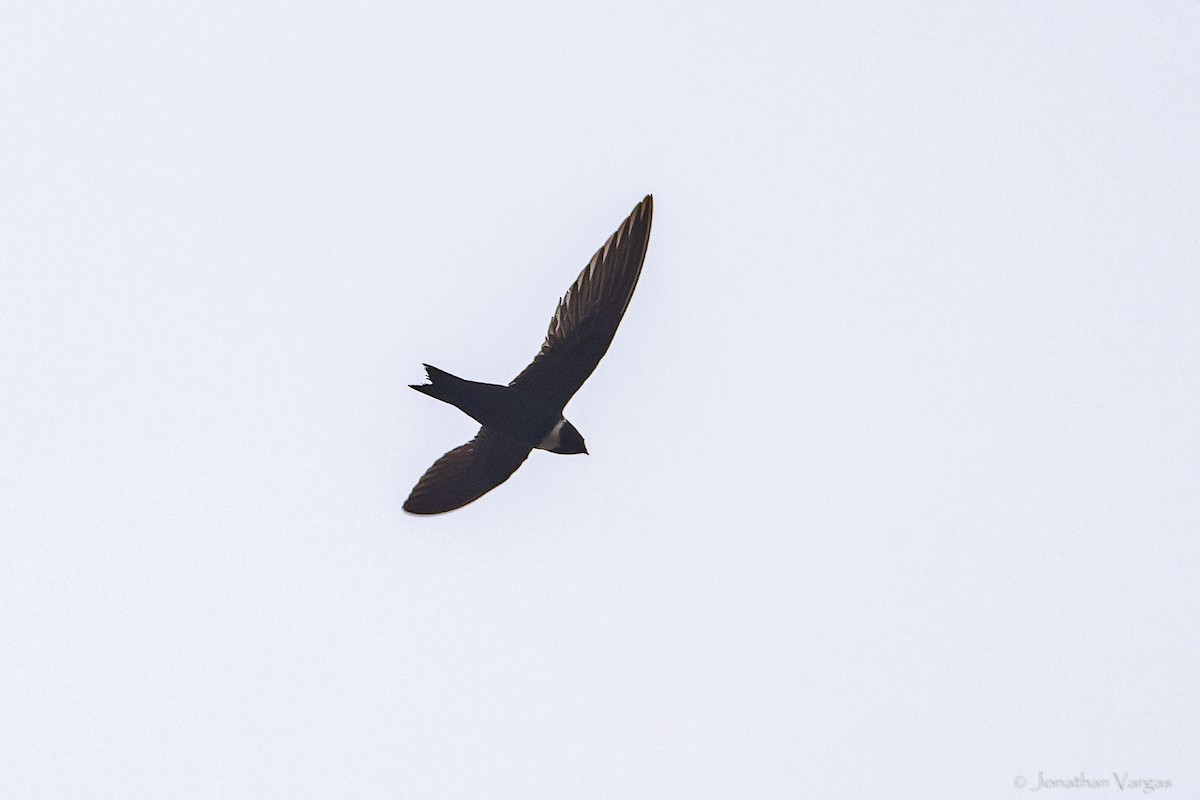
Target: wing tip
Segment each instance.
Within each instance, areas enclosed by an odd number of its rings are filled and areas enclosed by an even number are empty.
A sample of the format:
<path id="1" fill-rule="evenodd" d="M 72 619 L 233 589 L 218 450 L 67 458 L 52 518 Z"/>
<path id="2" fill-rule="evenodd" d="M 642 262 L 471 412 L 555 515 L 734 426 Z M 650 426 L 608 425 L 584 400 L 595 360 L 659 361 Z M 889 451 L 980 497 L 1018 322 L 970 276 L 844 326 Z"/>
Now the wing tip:
<path id="1" fill-rule="evenodd" d="M 437 502 L 427 494 L 423 496 L 418 494 L 418 490 L 415 487 L 403 504 L 402 509 L 405 513 L 416 516 L 429 516 L 446 513 L 463 507 L 479 497 L 473 497 L 465 501 L 456 501 L 457 504 L 449 505 L 445 502 Z"/>
<path id="2" fill-rule="evenodd" d="M 418 508 L 411 497 L 403 504 L 402 508 L 405 513 L 416 516 L 427 516 L 443 512 L 426 508 Z"/>
<path id="3" fill-rule="evenodd" d="M 635 208 L 628 218 L 629 225 L 645 225 L 648 230 L 652 220 L 654 206 L 652 194 L 647 194 L 639 204 Z"/>

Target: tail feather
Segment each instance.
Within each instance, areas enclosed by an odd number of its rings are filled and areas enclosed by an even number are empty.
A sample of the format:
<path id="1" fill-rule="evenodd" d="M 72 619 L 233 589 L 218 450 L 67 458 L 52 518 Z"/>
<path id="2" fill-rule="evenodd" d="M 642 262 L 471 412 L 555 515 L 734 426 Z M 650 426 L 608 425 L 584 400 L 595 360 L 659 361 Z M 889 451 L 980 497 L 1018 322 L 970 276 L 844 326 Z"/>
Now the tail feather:
<path id="1" fill-rule="evenodd" d="M 413 389 L 440 400 L 454 404 L 454 399 L 457 395 L 458 386 L 465 381 L 449 373 L 427 364 L 424 365 L 429 383 L 409 386 Z"/>

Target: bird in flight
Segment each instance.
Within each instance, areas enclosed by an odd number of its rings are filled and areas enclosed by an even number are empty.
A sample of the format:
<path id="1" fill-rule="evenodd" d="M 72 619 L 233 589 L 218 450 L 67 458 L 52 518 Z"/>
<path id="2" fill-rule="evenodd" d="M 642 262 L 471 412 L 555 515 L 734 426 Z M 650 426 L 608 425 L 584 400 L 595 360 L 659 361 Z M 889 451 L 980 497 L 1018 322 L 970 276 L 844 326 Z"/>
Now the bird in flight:
<path id="1" fill-rule="evenodd" d="M 410 387 L 457 407 L 482 425 L 475 438 L 443 455 L 423 475 L 402 507 L 409 513 L 426 515 L 446 512 L 469 504 L 508 479 L 535 448 L 561 454 L 587 453 L 583 437 L 563 415 L 565 405 L 589 377 L 609 347 L 638 282 L 648 245 L 654 201 L 648 194 L 593 257 L 560 300 L 539 354 L 508 386 L 469 381 L 424 364 L 429 383 Z"/>

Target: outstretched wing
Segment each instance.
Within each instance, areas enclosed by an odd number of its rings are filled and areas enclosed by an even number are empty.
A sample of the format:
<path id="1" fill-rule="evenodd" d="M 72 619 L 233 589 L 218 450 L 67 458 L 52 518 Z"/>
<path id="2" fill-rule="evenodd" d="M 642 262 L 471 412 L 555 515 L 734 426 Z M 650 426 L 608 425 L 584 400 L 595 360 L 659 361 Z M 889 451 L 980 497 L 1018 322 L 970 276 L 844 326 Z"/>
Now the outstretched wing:
<path id="1" fill-rule="evenodd" d="M 648 194 L 594 256 L 562 298 L 551 321 L 546 339 L 534 361 L 513 380 L 509 385 L 563 406 L 588 378 L 608 349 L 638 281 L 648 245 L 653 209 L 653 198 Z"/>
<path id="2" fill-rule="evenodd" d="M 469 442 L 446 453 L 427 470 L 410 494 L 403 507 L 406 512 L 417 514 L 436 514 L 459 508 L 477 499 L 509 478 L 527 457 L 531 449 L 505 434 L 482 426 L 479 433 Z"/>

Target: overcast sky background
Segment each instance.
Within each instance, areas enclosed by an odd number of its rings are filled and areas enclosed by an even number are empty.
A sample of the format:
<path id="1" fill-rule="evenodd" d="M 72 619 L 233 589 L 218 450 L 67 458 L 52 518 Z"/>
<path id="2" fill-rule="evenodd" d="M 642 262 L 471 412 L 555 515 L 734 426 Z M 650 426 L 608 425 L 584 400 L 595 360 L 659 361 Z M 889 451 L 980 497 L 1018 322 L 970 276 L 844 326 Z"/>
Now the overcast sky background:
<path id="1" fill-rule="evenodd" d="M 820 3 L 17 3 L 0 11 L 0 798 L 579 798 L 1020 797 L 1044 776 L 1172 780 L 1168 797 L 1200 797 L 1200 47 L 1200 6 L 1192 2 Z M 643 277 L 608 356 L 567 409 L 592 455 L 534 454 L 507 484 L 465 509 L 433 519 L 404 515 L 400 505 L 424 469 L 477 429 L 464 414 L 410 390 L 427 362 L 468 378 L 506 383 L 536 354 L 557 299 L 642 195 L 653 192 L 656 216 Z"/>

